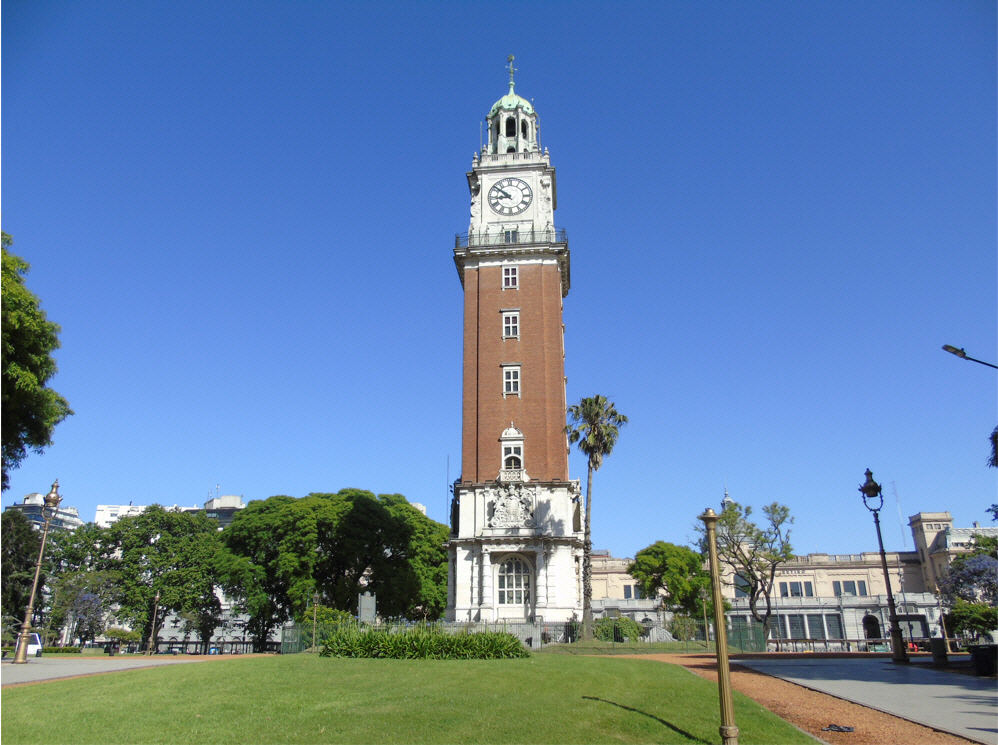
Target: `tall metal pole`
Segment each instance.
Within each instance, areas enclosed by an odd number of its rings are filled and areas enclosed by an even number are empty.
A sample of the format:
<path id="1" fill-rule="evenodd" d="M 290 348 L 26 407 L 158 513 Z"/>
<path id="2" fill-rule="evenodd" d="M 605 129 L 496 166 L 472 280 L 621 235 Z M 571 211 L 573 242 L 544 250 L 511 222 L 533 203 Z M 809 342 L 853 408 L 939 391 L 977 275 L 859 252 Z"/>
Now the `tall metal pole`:
<path id="1" fill-rule="evenodd" d="M 872 479 L 872 473 L 868 468 L 865 473 L 866 481 L 859 489 L 863 495 L 864 505 L 873 513 L 883 573 L 886 585 L 889 613 L 890 633 L 892 641 L 892 660 L 897 663 L 908 663 L 909 659 L 900 627 L 891 586 L 890 576 L 883 543 L 879 517 L 879 511 L 883 504 L 883 499 L 880 485 Z M 874 503 L 875 498 L 880 501 Z"/>
<path id="2" fill-rule="evenodd" d="M 56 513 L 61 497 L 58 493 L 58 479 L 53 484 L 51 490 L 44 498 L 42 513 L 44 524 L 42 538 L 37 559 L 31 593 L 19 634 L 13 663 L 18 664 L 27 663 L 27 648 L 29 643 L 31 623 L 44 552 L 50 524 Z"/>
<path id="3" fill-rule="evenodd" d="M 716 526 L 719 516 L 708 507 L 700 517 L 706 528 L 712 588 L 712 598 L 714 607 L 715 637 L 721 721 L 719 729 L 723 745 L 738 745 L 739 730 L 735 722 L 729 664 L 723 599 L 721 591 L 720 574 L 716 538 Z"/>

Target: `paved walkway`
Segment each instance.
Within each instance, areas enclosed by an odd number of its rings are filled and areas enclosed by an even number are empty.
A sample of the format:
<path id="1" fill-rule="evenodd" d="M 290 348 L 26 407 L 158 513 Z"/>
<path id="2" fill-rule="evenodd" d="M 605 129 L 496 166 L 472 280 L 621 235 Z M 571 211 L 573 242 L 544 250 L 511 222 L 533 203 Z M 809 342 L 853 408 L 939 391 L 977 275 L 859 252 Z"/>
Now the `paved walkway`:
<path id="1" fill-rule="evenodd" d="M 13 664 L 9 658 L 4 658 L 0 667 L 0 685 L 5 686 L 61 678 L 112 672 L 130 669 L 193 662 L 200 662 L 216 659 L 225 659 L 220 656 L 179 656 L 166 655 L 146 656 L 142 655 L 98 656 L 82 656 L 59 655 L 29 658 L 26 664 Z"/>
<path id="2" fill-rule="evenodd" d="M 998 745 L 998 685 L 994 678 L 974 676 L 934 669 L 923 661 L 906 665 L 893 663 L 890 659 L 796 658 L 792 659 L 737 659 L 732 662 L 794 683 L 943 731 L 989 745 Z"/>

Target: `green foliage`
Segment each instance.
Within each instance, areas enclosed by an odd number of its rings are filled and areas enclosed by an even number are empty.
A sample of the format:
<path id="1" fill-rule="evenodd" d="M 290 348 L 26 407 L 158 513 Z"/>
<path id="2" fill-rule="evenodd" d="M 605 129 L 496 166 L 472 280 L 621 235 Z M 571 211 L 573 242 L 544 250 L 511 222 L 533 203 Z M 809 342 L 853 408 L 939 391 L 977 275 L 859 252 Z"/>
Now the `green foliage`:
<path id="1" fill-rule="evenodd" d="M 998 628 L 998 608 L 988 603 L 969 602 L 965 600 L 956 600 L 950 612 L 946 617 L 946 626 L 951 634 L 957 634 L 965 632 L 976 634 L 986 634 Z"/>
<path id="2" fill-rule="evenodd" d="M 529 653 L 514 635 L 502 632 L 486 632 L 450 634 L 435 626 L 420 625 L 409 629 L 366 629 L 356 625 L 342 625 L 324 640 L 320 656 L 329 657 L 385 658 L 398 659 L 496 659 L 529 657 Z"/>
<path id="3" fill-rule="evenodd" d="M 675 639 L 681 641 L 689 641 L 695 639 L 702 624 L 689 615 L 675 614 L 672 618 L 669 624 L 668 630 Z"/>
<path id="4" fill-rule="evenodd" d="M 637 552 L 634 561 L 628 568 L 628 573 L 638 581 L 646 597 L 656 597 L 664 590 L 670 607 L 681 609 L 690 614 L 702 614 L 704 604 L 700 593 L 710 593 L 710 577 L 701 555 L 687 547 L 659 541 Z"/>
<path id="5" fill-rule="evenodd" d="M 102 632 L 104 637 L 111 640 L 121 642 L 137 642 L 142 640 L 141 632 L 137 629 L 133 630 L 126 629 L 119 627 L 109 627 Z"/>
<path id="6" fill-rule="evenodd" d="M 788 507 L 775 502 L 762 507 L 766 520 L 762 526 L 751 520 L 752 508 L 727 499 L 718 518 L 716 532 L 719 563 L 726 566 L 738 579 L 748 598 L 751 615 L 764 626 L 764 634 L 768 637 L 769 623 L 772 612 L 772 592 L 777 568 L 793 558 L 789 527 L 793 522 Z M 701 524 L 696 527 L 701 536 L 701 551 L 707 555 L 706 530 Z"/>
<path id="7" fill-rule="evenodd" d="M 578 444 L 579 450 L 587 456 L 588 469 L 584 524 L 583 559 L 583 602 L 582 639 L 587 640 L 592 639 L 592 619 L 591 600 L 592 596 L 591 567 L 592 542 L 591 538 L 592 486 L 594 472 L 600 468 L 605 457 L 611 453 L 619 435 L 619 430 L 629 419 L 616 411 L 615 405 L 602 395 L 598 394 L 592 397 L 584 398 L 577 404 L 569 405 L 567 412 L 569 423 L 564 428 L 570 444 Z"/>
<path id="8" fill-rule="evenodd" d="M 42 648 L 42 654 L 82 654 L 82 648 L 70 646 L 63 647 L 55 646 L 46 646 Z"/>
<path id="9" fill-rule="evenodd" d="M 8 628 L 8 618 L 12 623 L 12 628 L 18 628 L 29 601 L 34 572 L 41 541 L 40 533 L 33 529 L 30 521 L 20 510 L 5 510 L 0 517 L 0 605 L 4 619 L 4 629 Z M 44 585 L 44 572 L 40 580 L 40 585 Z"/>
<path id="10" fill-rule="evenodd" d="M 2 233 L 2 460 L 2 490 L 9 487 L 9 471 L 18 467 L 29 451 L 40 452 L 52 442 L 51 436 L 56 425 L 73 413 L 65 399 L 46 385 L 58 369 L 52 354 L 59 346 L 59 326 L 47 320 L 38 298 L 25 286 L 24 278 L 29 269 L 28 263 L 7 250 L 12 243 L 10 235 Z"/>
<path id="11" fill-rule="evenodd" d="M 272 628 L 301 614 L 310 605 L 312 594 L 318 590 L 321 604 L 356 613 L 358 594 L 366 590 L 376 594 L 379 615 L 436 618 L 444 609 L 446 589 L 446 556 L 442 546 L 447 536 L 447 527 L 430 520 L 409 505 L 401 495 L 380 495 L 357 489 L 345 489 L 335 494 L 315 493 L 300 499 L 280 495 L 248 504 L 221 535 L 226 548 L 219 561 L 223 586 L 251 616 L 249 629 L 256 639 L 264 639 Z"/>
<path id="12" fill-rule="evenodd" d="M 631 618 L 624 616 L 616 618 L 603 617 L 597 620 L 594 625 L 593 630 L 594 637 L 601 641 L 622 642 L 626 640 L 635 641 L 643 635 L 644 631 L 643 627 Z"/>

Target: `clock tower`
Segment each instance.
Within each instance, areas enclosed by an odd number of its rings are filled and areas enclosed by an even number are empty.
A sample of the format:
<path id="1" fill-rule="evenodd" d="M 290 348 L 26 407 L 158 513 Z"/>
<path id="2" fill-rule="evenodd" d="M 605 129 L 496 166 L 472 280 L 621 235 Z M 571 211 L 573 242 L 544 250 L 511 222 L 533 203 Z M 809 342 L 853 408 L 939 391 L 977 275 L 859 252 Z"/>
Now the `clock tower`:
<path id="1" fill-rule="evenodd" d="M 462 476 L 453 485 L 447 619 L 461 621 L 529 621 L 562 622 L 580 614 L 582 539 L 578 482 L 568 478 L 562 303 L 570 288 L 570 256 L 565 231 L 555 228 L 556 180 L 548 152 L 540 147 L 538 118 L 531 102 L 515 94 L 513 56 L 509 58 L 509 92 L 493 104 L 487 116 L 488 138 L 467 174 L 471 205 L 468 233 L 457 237 L 453 256 L 464 291 Z"/>

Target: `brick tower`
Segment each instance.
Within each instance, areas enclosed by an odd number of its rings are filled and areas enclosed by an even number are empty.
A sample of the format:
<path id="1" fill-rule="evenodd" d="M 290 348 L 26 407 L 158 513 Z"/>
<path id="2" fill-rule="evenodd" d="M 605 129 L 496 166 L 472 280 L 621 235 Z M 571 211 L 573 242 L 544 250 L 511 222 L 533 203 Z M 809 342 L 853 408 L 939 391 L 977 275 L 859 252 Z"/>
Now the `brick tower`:
<path id="1" fill-rule="evenodd" d="M 568 479 L 568 448 L 564 430 L 566 415 L 562 302 L 570 286 L 570 262 L 566 234 L 554 226 L 553 213 L 557 206 L 555 173 L 547 151 L 540 151 L 537 116 L 531 103 L 514 93 L 513 57 L 509 58 L 509 90 L 488 112 L 488 142 L 474 157 L 467 178 L 471 196 L 469 233 L 457 237 L 453 256 L 464 290 L 463 427 L 461 477 L 455 482 L 452 509 L 447 619 L 464 621 L 525 620 L 564 621 L 581 612 L 580 574 L 582 538 L 579 511 L 579 484 Z"/>

